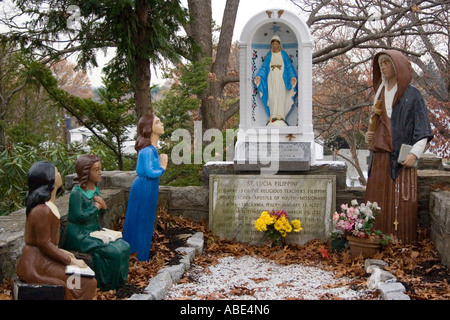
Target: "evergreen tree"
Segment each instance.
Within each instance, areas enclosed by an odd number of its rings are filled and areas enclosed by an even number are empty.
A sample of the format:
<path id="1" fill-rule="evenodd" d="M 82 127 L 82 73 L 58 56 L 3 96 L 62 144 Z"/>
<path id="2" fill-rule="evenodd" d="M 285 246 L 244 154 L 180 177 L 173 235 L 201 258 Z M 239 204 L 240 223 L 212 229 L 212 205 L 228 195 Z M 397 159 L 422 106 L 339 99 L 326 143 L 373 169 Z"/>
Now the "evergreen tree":
<path id="1" fill-rule="evenodd" d="M 40 62 L 47 62 L 60 59 L 62 55 L 77 52 L 78 67 L 84 69 L 90 66 L 98 67 L 96 54 L 99 49 L 104 50 L 114 47 L 116 54 L 104 69 L 107 77 L 116 81 L 130 83 L 134 94 L 137 118 L 152 111 L 150 93 L 151 65 L 159 64 L 166 59 L 175 62 L 183 55 L 188 55 L 191 45 L 187 37 L 181 36 L 178 32 L 181 25 L 188 23 L 188 14 L 178 0 L 140 0 L 130 1 L 126 0 L 116 1 L 78 0 L 13 0 L 22 17 L 27 17 L 23 25 L 16 26 L 14 22 L 8 23 L 11 30 L 8 34 L 10 38 L 18 41 L 28 52 L 33 54 L 35 59 L 40 55 Z"/>
<path id="2" fill-rule="evenodd" d="M 97 90 L 101 101 L 97 102 L 89 98 L 81 98 L 74 96 L 63 90 L 58 88 L 57 81 L 49 69 L 44 66 L 39 62 L 22 60 L 22 63 L 27 70 L 27 76 L 41 85 L 48 94 L 50 98 L 66 110 L 83 125 L 92 132 L 96 139 L 112 152 L 116 156 L 119 169 L 123 170 L 123 142 L 127 139 L 126 132 L 127 128 L 137 122 L 132 110 L 133 99 L 129 93 L 129 88 L 128 84 L 119 82 L 115 79 L 103 78 L 105 87 Z"/>

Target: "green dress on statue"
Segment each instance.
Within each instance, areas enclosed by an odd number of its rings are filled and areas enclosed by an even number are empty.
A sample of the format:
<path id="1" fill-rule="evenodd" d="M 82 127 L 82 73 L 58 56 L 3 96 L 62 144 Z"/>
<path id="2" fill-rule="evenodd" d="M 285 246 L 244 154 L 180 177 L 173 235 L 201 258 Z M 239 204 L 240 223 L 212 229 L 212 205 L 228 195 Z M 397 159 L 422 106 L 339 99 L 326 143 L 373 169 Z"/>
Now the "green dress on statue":
<path id="1" fill-rule="evenodd" d="M 102 240 L 90 236 L 90 233 L 101 229 L 99 221 L 99 215 L 105 213 L 104 209 L 98 209 L 94 204 L 94 196 L 100 196 L 99 188 L 95 186 L 95 191 L 81 189 L 79 185 L 75 185 L 72 190 L 69 201 L 67 233 L 65 248 L 68 250 L 75 250 L 91 254 L 98 287 L 103 291 L 114 290 L 124 285 L 127 279 L 129 264 L 130 247 L 128 243 L 122 239 L 118 239 L 105 244 Z"/>

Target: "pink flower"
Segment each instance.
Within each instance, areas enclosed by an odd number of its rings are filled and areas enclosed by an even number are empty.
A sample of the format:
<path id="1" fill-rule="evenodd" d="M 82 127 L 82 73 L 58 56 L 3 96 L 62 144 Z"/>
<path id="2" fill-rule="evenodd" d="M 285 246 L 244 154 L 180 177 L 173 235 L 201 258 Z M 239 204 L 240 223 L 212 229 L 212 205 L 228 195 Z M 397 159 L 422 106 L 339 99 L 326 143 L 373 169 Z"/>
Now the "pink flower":
<path id="1" fill-rule="evenodd" d="M 333 218 L 334 220 L 338 220 L 340 215 L 339 215 L 336 211 L 333 216 Z"/>
<path id="2" fill-rule="evenodd" d="M 345 221 L 344 224 L 344 228 L 347 230 L 352 230 L 353 225 L 354 224 L 347 221 Z"/>

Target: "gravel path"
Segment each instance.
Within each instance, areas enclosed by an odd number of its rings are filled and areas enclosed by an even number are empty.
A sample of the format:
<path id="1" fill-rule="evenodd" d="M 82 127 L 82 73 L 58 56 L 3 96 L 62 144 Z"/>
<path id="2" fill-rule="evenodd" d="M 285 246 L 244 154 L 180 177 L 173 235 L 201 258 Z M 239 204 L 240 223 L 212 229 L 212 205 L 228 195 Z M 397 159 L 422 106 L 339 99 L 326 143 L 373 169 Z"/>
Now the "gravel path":
<path id="1" fill-rule="evenodd" d="M 202 300 L 207 299 L 222 300 L 220 299 L 232 300 L 236 299 L 243 300 L 274 300 L 297 299 L 307 300 L 328 299 L 362 300 L 371 299 L 372 293 L 365 287 L 359 290 L 353 290 L 348 284 L 351 280 L 344 278 L 335 279 L 333 272 L 323 270 L 319 268 L 297 264 L 293 264 L 285 266 L 279 265 L 270 260 L 249 256 L 236 257 L 222 257 L 217 264 L 206 268 L 194 265 L 185 274 L 185 278 L 190 281 L 183 280 L 173 285 L 166 295 L 165 300 L 182 299 Z"/>

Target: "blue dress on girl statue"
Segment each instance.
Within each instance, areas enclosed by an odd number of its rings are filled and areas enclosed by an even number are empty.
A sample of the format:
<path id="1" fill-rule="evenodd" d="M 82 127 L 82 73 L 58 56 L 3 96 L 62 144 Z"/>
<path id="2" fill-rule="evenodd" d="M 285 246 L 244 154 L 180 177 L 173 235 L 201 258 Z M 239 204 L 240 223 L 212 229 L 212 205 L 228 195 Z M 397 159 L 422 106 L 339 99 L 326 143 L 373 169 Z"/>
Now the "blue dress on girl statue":
<path id="1" fill-rule="evenodd" d="M 138 261 L 148 261 L 149 259 L 151 245 L 156 214 L 159 186 L 159 177 L 164 173 L 164 169 L 160 165 L 160 157 L 155 147 L 152 145 L 141 149 L 138 153 L 138 157 L 136 170 L 137 176 L 134 181 L 130 191 L 126 216 L 123 231 L 123 239 L 130 244 L 131 253 L 137 253 L 137 257 Z"/>

